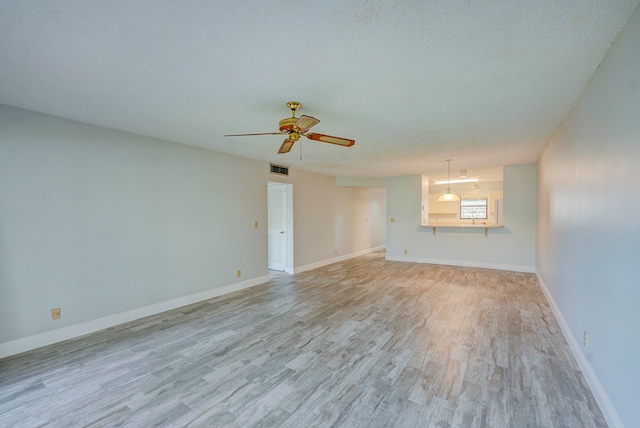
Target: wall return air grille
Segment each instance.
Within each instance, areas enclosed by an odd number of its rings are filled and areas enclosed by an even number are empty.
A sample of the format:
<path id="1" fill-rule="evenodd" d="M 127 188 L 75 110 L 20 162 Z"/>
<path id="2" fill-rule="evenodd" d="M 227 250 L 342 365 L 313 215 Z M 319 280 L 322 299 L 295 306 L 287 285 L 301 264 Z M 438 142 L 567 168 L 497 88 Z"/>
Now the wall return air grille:
<path id="1" fill-rule="evenodd" d="M 270 164 L 270 172 L 276 174 L 289 176 L 288 175 L 289 168 L 285 166 L 276 165 L 274 164 Z"/>

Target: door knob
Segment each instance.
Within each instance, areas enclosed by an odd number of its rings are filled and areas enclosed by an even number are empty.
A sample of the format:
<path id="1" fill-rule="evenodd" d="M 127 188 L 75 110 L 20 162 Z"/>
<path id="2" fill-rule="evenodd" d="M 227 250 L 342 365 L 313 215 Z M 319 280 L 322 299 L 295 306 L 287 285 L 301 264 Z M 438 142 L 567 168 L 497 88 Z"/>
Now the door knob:
<path id="1" fill-rule="evenodd" d="M 278 233 L 283 234 L 284 234 L 284 231 L 281 231 Z"/>

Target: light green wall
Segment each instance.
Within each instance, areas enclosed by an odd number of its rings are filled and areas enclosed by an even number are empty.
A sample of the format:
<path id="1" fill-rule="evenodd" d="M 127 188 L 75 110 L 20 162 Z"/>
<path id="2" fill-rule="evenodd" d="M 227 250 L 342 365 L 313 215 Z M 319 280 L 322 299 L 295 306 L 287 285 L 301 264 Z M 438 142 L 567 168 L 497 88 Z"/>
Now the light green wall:
<path id="1" fill-rule="evenodd" d="M 389 178 L 387 184 L 387 258 L 392 260 L 434 263 L 494 268 L 530 272 L 534 272 L 535 260 L 536 186 L 536 164 L 504 166 L 504 229 L 490 229 L 485 237 L 483 229 L 457 229 L 438 228 L 434 237 L 431 227 L 419 227 L 420 222 L 422 175 Z M 395 222 L 391 224 L 391 218 L 395 218 Z"/>
<path id="2" fill-rule="evenodd" d="M 253 227 L 255 221 L 266 226 L 266 189 L 264 168 L 262 163 L 7 107 L 0 107 L 0 197 L 1 215 L 0 292 L 0 343 L 99 318 L 237 282 L 236 270 L 242 270 L 241 280 L 266 275 L 266 243 L 264 229 Z M 62 307 L 62 320 L 50 321 L 49 309 Z"/>
<path id="3" fill-rule="evenodd" d="M 267 181 L 278 178 L 268 172 L 267 163 L 75 122 L 0 105 L 0 347 L 37 335 L 86 324 L 145 307 L 161 308 L 164 303 L 267 277 Z M 290 169 L 294 192 L 295 265 L 331 263 L 337 249 L 342 256 L 384 245 L 384 213 L 376 215 L 381 197 L 366 190 L 338 188 L 333 177 Z M 62 319 L 51 321 L 50 308 L 62 307 Z M 363 227 L 364 217 L 374 221 L 372 227 Z"/>
<path id="4" fill-rule="evenodd" d="M 640 366 L 637 361 L 640 354 L 640 282 L 637 265 L 640 260 L 640 202 L 637 173 L 640 162 L 640 9 L 636 9 L 542 156 L 539 165 L 539 184 L 537 242 L 537 269 L 560 313 L 573 348 L 611 425 L 633 427 L 640 426 Z M 583 346 L 583 331 L 589 334 L 588 347 Z"/>

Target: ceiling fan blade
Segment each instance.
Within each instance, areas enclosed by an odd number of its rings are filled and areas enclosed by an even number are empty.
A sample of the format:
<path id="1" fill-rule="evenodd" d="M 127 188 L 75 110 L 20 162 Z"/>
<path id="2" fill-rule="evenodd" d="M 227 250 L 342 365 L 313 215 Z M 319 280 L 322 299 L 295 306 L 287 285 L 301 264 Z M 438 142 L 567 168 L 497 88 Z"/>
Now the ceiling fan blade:
<path id="1" fill-rule="evenodd" d="M 280 132 L 274 132 L 270 133 L 260 133 L 240 134 L 229 134 L 223 136 L 225 137 L 244 136 L 249 136 L 268 135 L 282 135 L 282 133 Z"/>
<path id="2" fill-rule="evenodd" d="M 288 153 L 291 149 L 295 142 L 295 140 L 289 139 L 289 138 L 285 140 L 284 141 L 280 148 L 278 152 L 278 154 L 283 154 Z"/>
<path id="3" fill-rule="evenodd" d="M 355 140 L 338 137 L 331 136 L 322 134 L 311 133 L 311 134 L 306 135 L 309 139 L 343 146 L 347 147 L 351 147 L 355 144 Z"/>
<path id="4" fill-rule="evenodd" d="M 317 119 L 310 116 L 303 115 L 296 121 L 295 125 L 300 131 L 305 132 L 320 122 L 321 121 Z"/>

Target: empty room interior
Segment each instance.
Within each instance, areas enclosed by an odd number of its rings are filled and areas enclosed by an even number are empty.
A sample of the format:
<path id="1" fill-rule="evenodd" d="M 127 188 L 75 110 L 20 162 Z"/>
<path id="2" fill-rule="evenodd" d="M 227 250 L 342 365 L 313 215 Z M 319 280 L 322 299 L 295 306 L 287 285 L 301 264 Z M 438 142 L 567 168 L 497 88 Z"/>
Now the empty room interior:
<path id="1" fill-rule="evenodd" d="M 632 174 L 640 164 L 640 11 L 637 0 L 434 2 L 336 1 L 160 2 L 148 0 L 97 2 L 0 0 L 0 426 L 441 427 L 640 427 L 640 280 L 634 264 L 640 260 L 640 192 Z"/>

